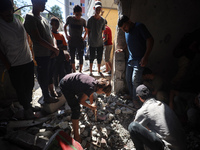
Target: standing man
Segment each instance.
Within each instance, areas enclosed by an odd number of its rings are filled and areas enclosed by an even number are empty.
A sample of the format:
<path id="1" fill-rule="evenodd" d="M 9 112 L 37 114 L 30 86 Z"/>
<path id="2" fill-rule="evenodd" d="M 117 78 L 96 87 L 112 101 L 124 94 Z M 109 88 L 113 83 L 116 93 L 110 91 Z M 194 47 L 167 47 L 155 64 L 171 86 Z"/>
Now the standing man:
<path id="1" fill-rule="evenodd" d="M 59 49 L 53 46 L 53 40 L 48 21 L 43 17 L 39 13 L 44 11 L 47 0 L 31 0 L 32 2 L 33 7 L 31 12 L 26 15 L 24 26 L 27 32 L 30 36 L 33 43 L 33 50 L 35 55 L 35 59 L 37 63 L 37 65 L 38 81 L 42 90 L 43 95 L 45 104 L 46 103 L 53 103 L 58 102 L 58 99 L 50 96 L 49 94 L 48 87 L 50 83 L 50 79 L 49 79 L 52 73 L 50 75 L 50 60 L 51 56 L 56 55 L 57 57 L 59 53 Z"/>
<path id="2" fill-rule="evenodd" d="M 148 88 L 144 85 L 139 85 L 136 90 L 136 93 L 140 100 L 143 104 L 141 108 L 138 110 L 134 120 L 129 126 L 128 129 L 130 133 L 131 137 L 136 149 L 139 150 L 144 150 L 144 145 L 153 150 L 186 150 L 186 144 L 185 146 L 186 140 L 185 135 L 183 130 L 178 119 L 175 114 L 169 107 L 169 106 L 161 102 L 156 100 L 152 97 Z"/>
<path id="3" fill-rule="evenodd" d="M 26 32 L 21 22 L 17 18 L 14 14 L 13 16 L 14 11 L 12 2 L 9 0 L 3 0 L 1 1 L 0 10 L 0 59 L 5 66 L 8 71 L 11 82 L 13 86 L 16 91 L 19 103 L 23 106 L 24 110 L 24 118 L 27 119 L 31 119 L 35 118 L 31 106 L 32 96 L 32 92 L 34 84 L 34 66 L 32 56 L 29 47 L 27 39 Z"/>
<path id="4" fill-rule="evenodd" d="M 111 30 L 107 25 L 107 20 L 105 20 L 105 24 L 104 37 L 104 46 L 105 52 L 104 50 L 105 56 L 106 69 L 105 71 L 106 73 L 111 74 L 112 66 L 112 65 L 110 61 L 110 53 L 112 49 L 112 34 Z"/>
<path id="5" fill-rule="evenodd" d="M 129 54 L 129 56 L 126 71 L 126 78 L 128 87 L 130 94 L 133 99 L 134 106 L 138 108 L 140 107 L 139 102 L 139 101 L 136 96 L 136 89 L 142 82 L 142 77 L 143 67 L 145 67 L 146 66 L 148 62 L 148 58 L 152 50 L 154 42 L 154 40 L 152 36 L 144 24 L 137 22 L 133 22 L 126 16 L 124 15 L 119 18 L 118 23 L 118 27 L 120 27 L 125 33 L 126 43 L 128 48 Z M 123 49 L 119 49 L 115 52 L 119 52 L 123 51 Z"/>
<path id="6" fill-rule="evenodd" d="M 95 1 L 95 15 L 90 17 L 88 20 L 87 24 L 88 32 L 88 39 L 90 54 L 90 74 L 92 77 L 92 70 L 93 62 L 95 58 L 95 54 L 97 51 L 97 55 L 98 71 L 99 75 L 103 76 L 104 75 L 100 72 L 101 60 L 102 62 L 103 46 L 103 32 L 105 29 L 105 20 L 100 15 L 100 13 L 102 9 L 102 5 L 100 1 Z"/>
<path id="7" fill-rule="evenodd" d="M 76 50 L 78 51 L 79 61 L 79 72 L 82 72 L 83 61 L 84 47 L 84 41 L 86 37 L 87 33 L 86 23 L 85 19 L 81 18 L 82 14 L 82 9 L 79 5 L 75 5 L 73 9 L 74 16 L 68 16 L 66 20 L 66 25 L 65 23 L 64 29 L 68 42 L 69 46 L 71 59 L 72 67 L 73 72 L 76 72 L 75 63 L 75 54 Z M 83 28 L 85 29 L 85 33 L 83 37 L 82 36 Z M 69 35 L 67 32 L 67 26 L 69 26 Z"/>

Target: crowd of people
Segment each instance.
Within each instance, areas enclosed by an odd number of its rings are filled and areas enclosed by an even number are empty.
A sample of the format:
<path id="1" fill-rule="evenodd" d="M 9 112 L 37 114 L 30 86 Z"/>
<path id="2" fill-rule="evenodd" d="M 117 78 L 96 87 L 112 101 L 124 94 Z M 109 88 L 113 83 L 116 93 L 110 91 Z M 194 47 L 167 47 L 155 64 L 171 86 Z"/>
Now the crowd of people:
<path id="1" fill-rule="evenodd" d="M 64 29 L 68 44 L 63 35 L 58 31 L 59 25 L 59 19 L 55 17 L 51 18 L 50 24 L 46 19 L 39 14 L 44 11 L 47 0 L 31 0 L 32 4 L 32 11 L 26 14 L 24 24 L 14 15 L 13 4 L 10 0 L 2 0 L 0 7 L 0 59 L 7 69 L 13 86 L 15 89 L 20 103 L 24 109 L 24 119 L 34 119 L 35 117 L 31 107 L 32 96 L 32 92 L 34 84 L 34 74 L 36 74 L 39 84 L 41 88 L 45 103 L 57 103 L 61 94 L 56 92 L 55 86 L 59 86 L 69 105 L 72 111 L 72 123 L 75 140 L 80 142 L 79 129 L 80 104 L 89 108 L 95 111 L 97 107 L 93 103 L 93 93 L 110 95 L 111 87 L 110 81 L 104 78 L 94 79 L 92 71 L 94 59 L 97 59 L 98 74 L 103 78 L 103 75 L 100 69 L 102 60 L 103 50 L 105 54 L 106 72 L 110 74 L 112 69 L 112 65 L 110 59 L 110 55 L 112 47 L 112 34 L 107 22 L 100 14 L 102 10 L 102 5 L 100 1 L 95 1 L 94 11 L 94 15 L 89 18 L 87 22 L 82 17 L 82 7 L 76 4 L 73 9 L 74 14 L 67 17 Z M 153 48 L 154 42 L 153 37 L 147 28 L 143 23 L 133 22 L 126 16 L 122 14 L 118 21 L 118 27 L 125 32 L 126 46 L 124 49 L 117 49 L 115 53 L 122 53 L 127 47 L 129 54 L 126 70 L 126 79 L 130 97 L 136 109 L 138 109 L 135 119 L 129 126 L 129 132 L 137 150 L 143 150 L 145 145 L 154 150 L 165 150 L 163 149 L 183 150 L 186 148 L 184 144 L 185 136 L 180 123 L 188 122 L 193 128 L 197 129 L 200 124 L 200 97 L 198 93 L 186 92 L 179 88 L 181 85 L 181 81 L 186 71 L 189 64 L 188 60 L 184 69 L 178 71 L 183 73 L 177 73 L 171 83 L 171 88 L 166 89 L 165 83 L 161 77 L 155 74 L 152 70 L 148 68 L 148 59 Z M 84 41 L 88 35 L 88 41 L 90 57 L 90 76 L 82 73 L 84 49 Z M 182 59 L 189 55 L 188 51 L 191 50 L 195 55 L 199 50 L 199 40 L 197 34 L 199 30 L 194 35 L 196 37 L 192 39 L 187 48 L 181 56 Z M 79 73 L 76 73 L 75 60 L 76 51 L 78 53 L 79 59 Z M 31 53 L 27 38 L 29 35 L 33 45 L 33 52 Z M 37 71 L 34 73 L 34 64 L 37 65 Z M 194 58 L 194 54 L 192 57 L 186 57 L 190 60 Z M 85 101 L 89 98 L 90 104 Z"/>

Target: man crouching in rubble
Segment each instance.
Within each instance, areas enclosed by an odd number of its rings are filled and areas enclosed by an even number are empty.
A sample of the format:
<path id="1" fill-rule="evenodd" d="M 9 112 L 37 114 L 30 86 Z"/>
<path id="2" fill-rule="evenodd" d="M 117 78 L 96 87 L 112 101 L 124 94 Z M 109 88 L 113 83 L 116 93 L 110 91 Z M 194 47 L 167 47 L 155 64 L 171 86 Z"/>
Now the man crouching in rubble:
<path id="1" fill-rule="evenodd" d="M 152 150 L 184 150 L 186 149 L 184 132 L 174 112 L 165 104 L 152 98 L 152 97 L 148 88 L 144 85 L 141 85 L 136 88 L 136 94 L 143 103 L 142 107 L 138 110 L 134 120 L 129 126 L 128 129 L 130 133 L 132 141 L 133 141 L 136 149 L 139 150 L 144 150 L 144 145 L 151 149 Z"/>
<path id="2" fill-rule="evenodd" d="M 30 49 L 27 40 L 26 32 L 23 26 L 19 20 L 13 15 L 14 11 L 13 5 L 11 1 L 9 0 L 1 0 L 0 9 L 0 59 L 4 64 L 8 71 L 11 82 L 16 91 L 19 103 L 23 106 L 24 110 L 24 115 L 25 119 L 31 119 L 35 118 L 35 117 L 31 108 L 31 104 L 30 103 L 32 100 L 32 91 L 34 84 L 34 66 Z"/>
<path id="3" fill-rule="evenodd" d="M 109 81 L 107 79 L 101 78 L 97 80 L 94 78 L 88 75 L 80 73 L 73 73 L 65 76 L 60 82 L 60 86 L 63 93 L 68 103 L 71 108 L 72 114 L 72 123 L 74 135 L 74 139 L 78 141 L 79 142 L 81 142 L 81 140 L 78 130 L 79 132 L 79 125 L 80 109 L 80 105 L 78 104 L 81 104 L 95 111 L 97 107 L 93 104 L 93 93 L 95 92 L 98 94 L 106 94 L 107 96 L 110 95 L 111 89 L 111 85 Z M 90 103 L 89 105 L 86 101 L 89 97 Z"/>

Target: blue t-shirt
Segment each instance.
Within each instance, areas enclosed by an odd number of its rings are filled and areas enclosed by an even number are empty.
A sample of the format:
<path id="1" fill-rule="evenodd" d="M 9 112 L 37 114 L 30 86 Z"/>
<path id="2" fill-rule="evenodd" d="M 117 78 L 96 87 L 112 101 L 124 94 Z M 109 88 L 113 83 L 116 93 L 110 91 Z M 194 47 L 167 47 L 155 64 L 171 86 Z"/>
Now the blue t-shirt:
<path id="1" fill-rule="evenodd" d="M 146 51 L 146 40 L 151 37 L 152 37 L 150 33 L 144 24 L 136 22 L 133 28 L 131 28 L 129 33 L 125 33 L 125 36 L 128 49 L 129 53 L 128 63 L 129 62 L 132 60 L 141 60 L 144 55 Z"/>

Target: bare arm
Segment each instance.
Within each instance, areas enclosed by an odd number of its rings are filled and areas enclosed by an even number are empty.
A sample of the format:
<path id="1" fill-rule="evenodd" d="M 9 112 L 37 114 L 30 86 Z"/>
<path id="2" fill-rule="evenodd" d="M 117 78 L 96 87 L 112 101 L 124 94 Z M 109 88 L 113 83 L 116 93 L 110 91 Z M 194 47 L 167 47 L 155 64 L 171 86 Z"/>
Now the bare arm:
<path id="1" fill-rule="evenodd" d="M 85 31 L 85 33 L 83 39 L 84 41 L 86 37 L 88 32 L 86 27 L 84 27 Z"/>
<path id="2" fill-rule="evenodd" d="M 65 24 L 64 26 L 64 30 L 66 37 L 68 41 L 71 39 L 70 35 L 68 35 L 67 30 L 67 26 L 69 25 Z"/>
<path id="3" fill-rule="evenodd" d="M 105 43 L 108 39 L 108 34 L 105 34 L 104 38 L 105 37 L 104 39 L 103 39 Z"/>
<path id="4" fill-rule="evenodd" d="M 148 58 L 151 52 L 153 47 L 154 41 L 153 37 L 151 37 L 147 39 L 146 42 L 146 47 L 147 45 L 146 50 L 146 51 L 143 57 L 144 58 L 142 58 L 140 63 L 142 67 L 145 67 L 146 66 L 148 62 Z"/>
<path id="5" fill-rule="evenodd" d="M 50 43 L 43 39 L 40 35 L 39 31 L 36 29 L 37 30 L 32 30 L 30 34 L 31 34 L 31 37 L 32 35 L 34 39 L 37 39 L 38 43 L 44 47 L 51 50 L 52 51 L 56 54 L 57 57 L 59 53 L 59 49 L 55 47 Z"/>
<path id="6" fill-rule="evenodd" d="M 97 107 L 95 105 L 89 104 L 86 102 L 86 99 L 89 97 L 85 94 L 83 94 L 81 98 L 79 103 L 82 104 L 82 105 L 87 107 L 93 110 L 95 110 Z M 92 94 L 93 97 L 93 95 L 92 93 L 90 96 L 90 98 Z M 93 103 L 93 100 L 92 101 Z M 90 102 L 91 104 L 91 101 Z"/>

